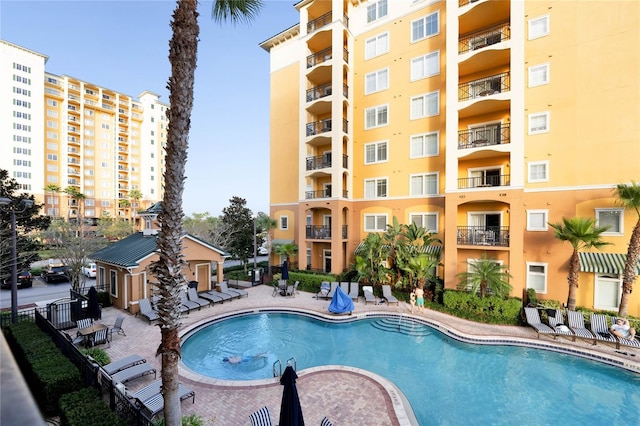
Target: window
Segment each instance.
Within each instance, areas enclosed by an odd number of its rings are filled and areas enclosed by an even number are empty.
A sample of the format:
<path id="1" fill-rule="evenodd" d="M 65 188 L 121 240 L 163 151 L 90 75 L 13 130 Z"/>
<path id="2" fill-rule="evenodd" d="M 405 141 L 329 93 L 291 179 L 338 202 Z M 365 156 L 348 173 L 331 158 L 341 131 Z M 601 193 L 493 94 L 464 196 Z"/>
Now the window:
<path id="1" fill-rule="evenodd" d="M 528 21 L 528 39 L 530 40 L 548 35 L 549 33 L 549 14 L 541 17 L 535 18 Z"/>
<path id="2" fill-rule="evenodd" d="M 375 214 L 369 215 L 365 214 L 364 217 L 365 228 L 364 231 L 367 232 L 383 232 L 386 230 L 387 222 L 387 216 L 383 214 Z"/>
<path id="3" fill-rule="evenodd" d="M 612 274 L 595 274 L 594 297 L 594 308 L 598 309 L 616 311 L 618 310 L 622 289 L 622 281 L 621 276 Z"/>
<path id="4" fill-rule="evenodd" d="M 47 127 L 52 128 L 58 128 L 58 123 L 54 121 L 48 120 L 47 123 Z"/>
<path id="5" fill-rule="evenodd" d="M 388 106 L 384 105 L 385 106 L 381 106 L 370 108 L 365 110 L 365 129 L 369 129 L 386 125 L 388 124 Z"/>
<path id="6" fill-rule="evenodd" d="M 548 173 L 548 161 L 542 161 L 540 162 L 530 162 L 528 165 L 528 182 L 546 182 L 549 180 Z"/>
<path id="7" fill-rule="evenodd" d="M 439 92 L 435 91 L 430 93 L 415 97 L 411 98 L 411 115 L 410 119 L 418 119 L 431 116 L 436 116 L 439 112 Z"/>
<path id="8" fill-rule="evenodd" d="M 378 0 L 372 4 L 367 7 L 367 23 L 373 22 L 387 15 L 388 14 L 387 5 L 387 0 Z"/>
<path id="9" fill-rule="evenodd" d="M 389 81 L 389 73 L 388 69 L 381 70 L 370 73 L 365 76 L 365 95 L 384 90 L 388 89 Z"/>
<path id="10" fill-rule="evenodd" d="M 369 39 L 365 41 L 365 60 L 367 60 L 377 56 L 379 56 L 389 51 L 389 33 L 385 33 Z"/>
<path id="11" fill-rule="evenodd" d="M 288 216 L 281 216 L 280 219 L 280 229 L 283 230 L 288 230 Z"/>
<path id="12" fill-rule="evenodd" d="M 527 220 L 526 231 L 548 231 L 548 210 L 527 210 Z"/>
<path id="13" fill-rule="evenodd" d="M 58 156 L 55 154 L 47 154 L 47 160 L 56 161 L 58 160 Z"/>
<path id="14" fill-rule="evenodd" d="M 439 51 L 435 51 L 422 56 L 418 57 L 411 60 L 411 73 L 410 80 L 415 81 L 439 74 L 440 70 Z"/>
<path id="15" fill-rule="evenodd" d="M 434 195 L 438 194 L 438 173 L 426 173 L 419 175 L 414 175 L 410 176 L 410 195 L 415 196 Z"/>
<path id="16" fill-rule="evenodd" d="M 550 83 L 549 82 L 549 63 L 545 64 L 534 66 L 528 68 L 528 81 L 529 87 L 533 87 Z"/>
<path id="17" fill-rule="evenodd" d="M 547 290 L 547 263 L 526 262 L 527 273 L 527 277 L 526 288 L 530 288 L 534 289 L 537 293 L 546 294 Z"/>
<path id="18" fill-rule="evenodd" d="M 623 220 L 624 216 L 624 209 L 596 209 L 596 222 L 598 226 L 609 226 L 608 230 L 601 235 L 615 235 L 622 236 L 624 228 Z"/>
<path id="19" fill-rule="evenodd" d="M 387 141 L 382 142 L 378 142 L 367 144 L 365 146 L 365 164 L 370 164 L 388 161 Z"/>
<path id="20" fill-rule="evenodd" d="M 544 112 L 542 113 L 531 114 L 528 116 L 529 124 L 529 133 L 530 135 L 542 133 L 549 133 L 549 112 Z"/>
<path id="21" fill-rule="evenodd" d="M 56 107 L 58 106 L 58 102 L 56 100 L 48 99 L 47 100 L 47 105 L 50 106 Z"/>
<path id="22" fill-rule="evenodd" d="M 415 42 L 437 34 L 439 33 L 439 12 L 435 12 L 425 17 L 412 22 L 411 25 L 411 42 Z"/>
<path id="23" fill-rule="evenodd" d="M 432 233 L 438 233 L 438 213 L 413 213 L 409 215 L 409 222 L 421 227 Z"/>
<path id="24" fill-rule="evenodd" d="M 439 155 L 439 132 L 434 132 L 426 133 L 418 135 L 412 135 L 410 141 L 410 158 L 421 158 Z"/>
<path id="25" fill-rule="evenodd" d="M 387 197 L 387 178 L 378 178 L 376 179 L 366 179 L 364 183 L 365 188 L 365 192 L 364 196 L 368 199 L 375 198 L 382 198 Z"/>
<path id="26" fill-rule="evenodd" d="M 117 276 L 116 271 L 112 270 L 110 270 L 110 284 L 109 282 L 110 289 L 110 293 L 113 297 L 117 297 Z"/>
<path id="27" fill-rule="evenodd" d="M 101 206 L 104 207 L 110 207 L 110 200 L 102 200 L 101 202 Z M 104 194 L 105 194 L 104 190 L 103 193 Z M 106 193 L 108 194 L 108 192 Z M 108 196 L 110 195 L 106 195 Z"/>

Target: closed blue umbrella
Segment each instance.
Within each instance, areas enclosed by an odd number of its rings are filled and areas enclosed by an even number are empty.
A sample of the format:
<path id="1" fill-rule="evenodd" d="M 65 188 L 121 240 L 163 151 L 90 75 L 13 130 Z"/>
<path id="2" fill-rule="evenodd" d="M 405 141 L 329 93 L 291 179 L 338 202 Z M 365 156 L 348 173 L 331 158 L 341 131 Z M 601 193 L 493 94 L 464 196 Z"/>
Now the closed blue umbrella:
<path id="1" fill-rule="evenodd" d="M 282 265 L 282 277 L 280 277 L 284 280 L 288 280 L 289 278 L 288 266 L 288 262 L 285 260 Z"/>
<path id="2" fill-rule="evenodd" d="M 279 426 L 304 426 L 304 421 L 296 384 L 297 374 L 291 365 L 288 365 L 285 370 L 279 382 L 284 386 L 279 422 Z"/>

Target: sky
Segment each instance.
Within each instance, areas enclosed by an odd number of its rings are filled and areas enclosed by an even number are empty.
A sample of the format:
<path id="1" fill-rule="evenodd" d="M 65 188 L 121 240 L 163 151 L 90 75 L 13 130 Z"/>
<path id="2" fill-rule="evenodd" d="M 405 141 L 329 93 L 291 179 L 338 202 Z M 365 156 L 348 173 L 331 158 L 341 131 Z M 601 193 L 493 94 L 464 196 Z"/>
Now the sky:
<path id="1" fill-rule="evenodd" d="M 200 37 L 185 186 L 183 197 L 183 210 L 186 215 L 207 212 L 218 217 L 234 195 L 243 198 L 254 213 L 269 211 L 269 55 L 259 44 L 299 22 L 299 14 L 293 6 L 298 0 L 264 0 L 264 6 L 257 18 L 249 23 L 218 23 L 211 18 L 212 1 L 202 1 L 199 5 Z M 168 45 L 171 34 L 170 21 L 176 2 L 167 0 L 102 0 L 58 1 L 0 0 L 0 38 L 47 56 L 46 71 L 58 75 L 67 75 L 135 97 L 146 90 L 160 95 L 160 101 L 169 104 L 169 95 L 166 85 L 170 72 Z"/>

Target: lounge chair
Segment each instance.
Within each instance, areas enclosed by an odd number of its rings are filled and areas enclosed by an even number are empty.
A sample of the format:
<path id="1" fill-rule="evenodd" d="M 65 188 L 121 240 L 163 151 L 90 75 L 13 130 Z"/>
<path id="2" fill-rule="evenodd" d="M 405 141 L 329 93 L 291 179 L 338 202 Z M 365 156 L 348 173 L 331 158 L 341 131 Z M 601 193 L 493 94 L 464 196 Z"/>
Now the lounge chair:
<path id="1" fill-rule="evenodd" d="M 209 301 L 212 304 L 219 303 L 223 303 L 225 299 L 221 296 L 217 294 L 215 294 L 211 292 L 200 292 L 202 293 L 198 293 L 198 296 L 204 299 Z"/>
<path id="2" fill-rule="evenodd" d="M 265 406 L 260 409 L 249 416 L 251 421 L 251 426 L 272 426 L 272 424 L 268 408 Z"/>
<path id="3" fill-rule="evenodd" d="M 122 370 L 138 364 L 146 363 L 146 359 L 136 354 L 130 355 L 102 366 L 102 369 L 110 376 Z"/>
<path id="4" fill-rule="evenodd" d="M 625 338 L 616 336 L 618 340 L 620 345 L 623 345 L 633 347 L 640 347 L 640 342 L 636 338 L 630 339 Z M 612 320 L 612 324 L 615 324 L 618 318 L 613 316 Z"/>
<path id="5" fill-rule="evenodd" d="M 359 298 L 359 283 L 355 282 L 351 282 L 353 283 L 350 283 L 350 290 L 348 294 L 351 299 L 357 302 Z"/>
<path id="6" fill-rule="evenodd" d="M 347 282 L 340 282 L 339 285 L 343 292 L 348 295 L 349 293 L 349 283 Z"/>
<path id="7" fill-rule="evenodd" d="M 216 285 L 220 287 L 219 291 L 216 288 L 217 293 L 219 293 L 223 295 L 227 295 L 230 299 L 240 298 L 241 296 L 239 293 L 231 291 L 226 287 L 226 282 L 223 282 Z M 228 291 L 223 291 L 223 284 L 227 290 Z"/>
<path id="8" fill-rule="evenodd" d="M 385 299 L 387 303 L 395 303 L 397 306 L 399 303 L 398 299 L 394 296 L 392 294 L 390 285 L 382 285 L 383 298 Z"/>
<path id="9" fill-rule="evenodd" d="M 197 292 L 195 288 L 189 287 L 187 291 L 187 296 L 189 300 L 195 303 L 197 303 L 202 307 L 211 305 L 211 303 L 209 300 L 199 297 Z"/>
<path id="10" fill-rule="evenodd" d="M 591 330 L 596 340 L 608 343 L 614 343 L 618 349 L 619 347 L 619 343 L 618 338 L 614 335 L 610 333 L 607 319 L 607 315 L 591 313 Z"/>
<path id="11" fill-rule="evenodd" d="M 570 336 L 574 342 L 576 338 L 575 333 L 566 325 L 564 323 L 563 314 L 560 309 L 547 309 L 548 320 L 549 326 L 555 331 L 556 335 L 563 335 Z"/>
<path id="12" fill-rule="evenodd" d="M 113 326 L 109 328 L 109 333 L 111 341 L 113 338 L 112 336 L 114 332 L 121 335 L 126 336 L 126 335 L 122 326 L 125 316 L 121 315 L 119 315 L 116 320 L 114 325 Z"/>
<path id="13" fill-rule="evenodd" d="M 151 302 L 147 298 L 139 300 L 139 306 L 140 310 L 139 313 L 146 318 L 150 323 L 155 320 L 159 318 L 156 310 L 151 306 Z M 137 312 L 136 315 L 137 317 Z"/>
<path id="14" fill-rule="evenodd" d="M 201 309 L 201 305 L 199 303 L 189 300 L 185 291 L 184 290 L 180 292 L 180 301 L 182 305 L 182 306 L 186 307 L 187 311 L 195 310 L 195 309 L 199 310 Z"/>
<path id="15" fill-rule="evenodd" d="M 320 426 L 333 426 L 333 424 L 325 415 L 321 421 Z"/>
<path id="16" fill-rule="evenodd" d="M 220 290 L 225 293 L 235 293 L 239 295 L 239 297 L 247 297 L 248 295 L 248 291 L 236 288 L 230 288 L 229 289 L 228 284 L 225 280 L 219 284 L 220 286 Z"/>
<path id="17" fill-rule="evenodd" d="M 157 378 L 157 373 L 155 368 L 151 367 L 150 363 L 146 363 L 137 364 L 127 368 L 121 370 L 111 375 L 110 376 L 114 383 L 120 382 L 121 383 L 125 383 L 131 380 L 145 376 L 153 373 L 155 378 Z"/>
<path id="18" fill-rule="evenodd" d="M 525 307 L 525 314 L 527 322 L 531 327 L 535 329 L 539 339 L 541 334 L 547 334 L 555 336 L 555 330 L 542 322 L 537 308 L 531 307 Z"/>
<path id="19" fill-rule="evenodd" d="M 226 293 L 223 293 L 215 289 L 215 286 L 213 289 L 207 292 L 205 292 L 209 295 L 217 296 L 217 297 L 221 298 L 223 302 L 226 301 L 231 300 L 235 297 Z M 201 296 L 204 297 L 204 294 Z"/>
<path id="20" fill-rule="evenodd" d="M 330 289 L 330 285 L 328 282 L 324 281 L 321 284 L 320 290 L 317 294 L 316 298 L 318 299 L 322 297 L 323 298 L 327 299 Z"/>
<path id="21" fill-rule="evenodd" d="M 157 380 L 142 388 L 129 396 L 136 399 L 136 404 L 141 407 L 148 413 L 149 417 L 152 417 L 162 411 L 164 406 L 164 400 L 161 392 L 162 380 Z M 181 401 L 192 397 L 192 403 L 195 403 L 195 392 L 187 386 L 179 382 L 178 387 L 178 393 Z"/>
<path id="22" fill-rule="evenodd" d="M 584 321 L 584 317 L 582 313 L 577 311 L 572 311 L 566 310 L 568 324 L 570 329 L 574 332 L 575 336 L 581 338 L 591 340 L 594 346 L 596 342 L 594 337 L 592 333 L 585 326 Z"/>
<path id="23" fill-rule="evenodd" d="M 363 293 L 365 300 L 365 304 L 367 304 L 370 302 L 376 304 L 377 304 L 377 301 L 375 296 L 373 292 L 373 287 L 371 286 L 363 286 Z"/>
<path id="24" fill-rule="evenodd" d="M 337 287 L 339 286 L 339 282 L 331 282 L 331 285 L 330 290 L 326 297 L 324 298 L 328 299 L 331 299 L 335 293 Z"/>

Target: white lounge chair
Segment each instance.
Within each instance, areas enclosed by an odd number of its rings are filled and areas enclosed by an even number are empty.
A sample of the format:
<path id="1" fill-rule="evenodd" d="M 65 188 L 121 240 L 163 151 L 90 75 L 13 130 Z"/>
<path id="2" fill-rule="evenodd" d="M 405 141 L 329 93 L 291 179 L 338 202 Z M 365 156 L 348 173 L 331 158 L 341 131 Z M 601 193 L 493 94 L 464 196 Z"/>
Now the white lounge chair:
<path id="1" fill-rule="evenodd" d="M 555 336 L 555 330 L 549 326 L 541 322 L 541 319 L 537 308 L 531 307 L 525 307 L 525 314 L 527 322 L 531 327 L 535 329 L 539 339 L 541 334 L 547 334 Z"/>
<path id="2" fill-rule="evenodd" d="M 618 349 L 619 347 L 619 342 L 617 337 L 610 332 L 608 323 L 606 315 L 591 313 L 591 330 L 596 340 L 608 343 L 614 343 Z"/>
<path id="3" fill-rule="evenodd" d="M 636 338 L 630 339 L 615 336 L 619 339 L 618 340 L 620 345 L 623 345 L 633 347 L 640 347 L 640 342 Z M 615 324 L 618 318 L 613 316 L 612 320 L 612 324 Z"/>
<path id="4" fill-rule="evenodd" d="M 365 300 L 365 304 L 372 303 L 376 304 L 377 302 L 376 298 L 373 292 L 373 287 L 371 286 L 363 286 L 363 293 Z"/>
<path id="5" fill-rule="evenodd" d="M 397 306 L 399 303 L 398 299 L 394 296 L 392 294 L 390 285 L 382 285 L 383 298 L 388 302 L 386 303 L 395 303 Z"/>
<path id="6" fill-rule="evenodd" d="M 339 286 L 339 282 L 331 282 L 331 285 L 330 290 L 326 297 L 324 298 L 328 299 L 331 299 L 335 293 L 337 287 Z"/>
<path id="7" fill-rule="evenodd" d="M 265 406 L 260 409 L 249 416 L 251 421 L 251 426 L 272 426 L 272 422 L 270 416 L 268 408 Z"/>
<path id="8" fill-rule="evenodd" d="M 567 317 L 567 321 L 570 329 L 574 332 L 575 336 L 581 338 L 591 340 L 594 345 L 596 344 L 595 339 L 592 332 L 585 328 L 584 317 L 582 313 L 577 311 L 572 311 L 566 310 Z"/>
<path id="9" fill-rule="evenodd" d="M 357 282 L 354 282 L 350 283 L 350 290 L 348 294 L 349 297 L 353 300 L 357 302 L 359 298 L 359 283 Z"/>
<path id="10" fill-rule="evenodd" d="M 547 310 L 548 320 L 549 326 L 555 331 L 556 335 L 561 335 L 570 336 L 574 342 L 576 338 L 575 333 L 566 325 L 564 323 L 562 310 L 558 309 L 551 309 Z"/>
<path id="11" fill-rule="evenodd" d="M 157 380 L 142 388 L 129 396 L 136 399 L 136 404 L 141 407 L 148 413 L 149 417 L 153 417 L 164 409 L 164 400 L 161 392 L 162 380 Z M 192 403 L 195 403 L 195 391 L 180 382 L 178 385 L 178 393 L 181 401 L 191 397 L 192 399 Z"/>

